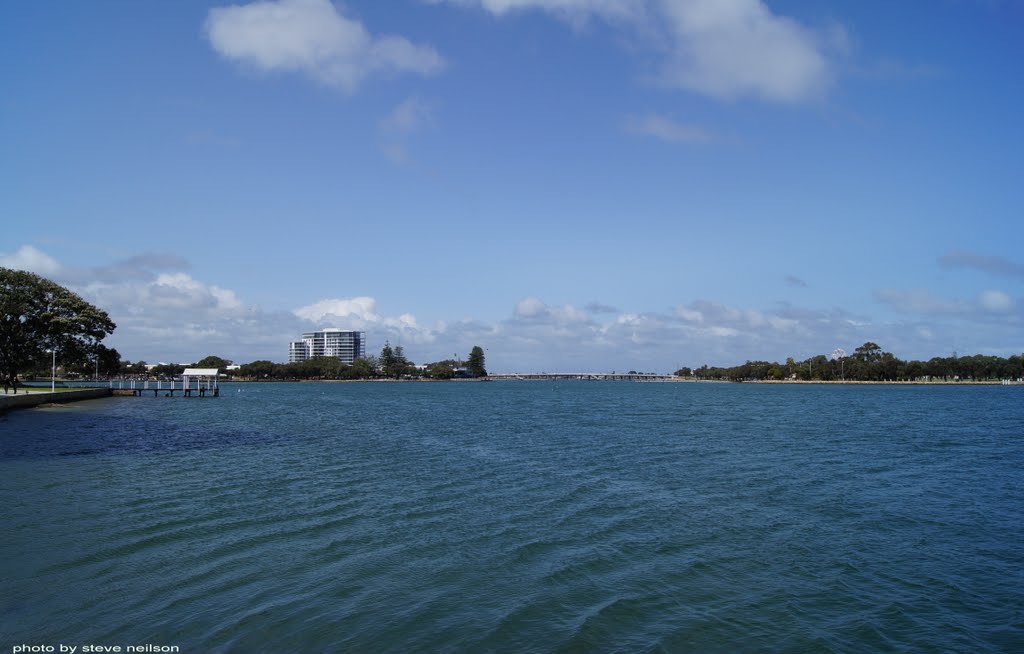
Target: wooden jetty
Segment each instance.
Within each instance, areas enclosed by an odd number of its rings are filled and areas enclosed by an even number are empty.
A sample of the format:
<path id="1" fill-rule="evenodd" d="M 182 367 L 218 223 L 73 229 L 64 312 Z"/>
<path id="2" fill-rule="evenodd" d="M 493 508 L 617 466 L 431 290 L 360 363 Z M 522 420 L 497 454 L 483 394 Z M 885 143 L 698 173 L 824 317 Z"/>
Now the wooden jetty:
<path id="1" fill-rule="evenodd" d="M 123 395 L 142 396 L 152 392 L 155 398 L 162 394 L 167 397 L 173 397 L 176 392 L 185 397 L 219 397 L 219 369 L 190 368 L 184 370 L 180 381 L 176 380 L 159 381 L 111 380 L 110 387 L 114 395 Z"/>

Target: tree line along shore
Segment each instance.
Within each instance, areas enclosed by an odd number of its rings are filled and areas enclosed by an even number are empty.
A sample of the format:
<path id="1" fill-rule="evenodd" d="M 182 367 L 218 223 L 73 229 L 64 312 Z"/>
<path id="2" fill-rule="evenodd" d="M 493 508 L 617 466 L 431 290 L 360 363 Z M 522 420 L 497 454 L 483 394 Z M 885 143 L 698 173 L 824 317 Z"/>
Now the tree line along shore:
<path id="1" fill-rule="evenodd" d="M 228 379 L 252 381 L 329 380 L 411 379 L 416 378 L 442 380 L 461 378 L 484 378 L 488 375 L 485 364 L 485 355 L 482 347 L 474 346 L 464 360 L 453 358 L 418 366 L 405 355 L 403 347 L 385 343 L 379 356 L 361 357 L 349 365 L 334 357 L 314 357 L 301 362 L 277 363 L 267 360 L 259 360 L 236 366 L 229 360 L 214 356 L 208 356 L 189 366 L 220 369 Z M 143 361 L 123 363 L 118 374 L 125 377 L 175 377 L 181 374 L 186 366 L 182 364 L 163 364 L 151 367 Z"/>
<path id="2" fill-rule="evenodd" d="M 765 361 L 749 361 L 733 367 L 714 367 L 706 365 L 695 369 L 684 367 L 674 372 L 677 376 L 702 380 L 739 381 L 846 382 L 895 382 L 918 383 L 997 382 L 1004 380 L 1021 380 L 1024 376 L 1024 355 L 1013 355 L 1006 358 L 979 354 L 966 356 L 934 357 L 926 361 L 900 359 L 873 342 L 866 342 L 847 357 L 840 349 L 828 356 L 822 354 L 799 361 L 791 357 L 784 363 Z"/>

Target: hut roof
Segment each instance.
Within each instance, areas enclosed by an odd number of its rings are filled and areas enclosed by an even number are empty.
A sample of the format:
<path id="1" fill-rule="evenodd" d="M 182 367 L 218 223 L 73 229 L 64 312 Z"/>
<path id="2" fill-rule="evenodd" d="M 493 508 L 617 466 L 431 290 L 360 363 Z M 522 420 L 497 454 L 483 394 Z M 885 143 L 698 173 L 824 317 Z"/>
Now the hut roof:
<path id="1" fill-rule="evenodd" d="M 215 377 L 219 375 L 219 369 L 215 368 L 187 368 L 182 372 L 183 376 L 210 376 Z"/>

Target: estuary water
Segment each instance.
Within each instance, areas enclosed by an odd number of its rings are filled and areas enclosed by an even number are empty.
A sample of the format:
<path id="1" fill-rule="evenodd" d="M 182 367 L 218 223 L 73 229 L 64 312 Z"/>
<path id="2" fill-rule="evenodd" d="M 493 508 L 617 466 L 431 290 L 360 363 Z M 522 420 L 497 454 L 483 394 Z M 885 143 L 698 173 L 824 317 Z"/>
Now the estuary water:
<path id="1" fill-rule="evenodd" d="M 1024 387 L 848 386 L 502 381 L 490 383 L 384 383 L 226 384 L 221 398 L 114 398 L 52 408 L 16 411 L 0 418 L 0 652 L 18 646 L 148 645 L 190 652 L 1024 652 Z"/>

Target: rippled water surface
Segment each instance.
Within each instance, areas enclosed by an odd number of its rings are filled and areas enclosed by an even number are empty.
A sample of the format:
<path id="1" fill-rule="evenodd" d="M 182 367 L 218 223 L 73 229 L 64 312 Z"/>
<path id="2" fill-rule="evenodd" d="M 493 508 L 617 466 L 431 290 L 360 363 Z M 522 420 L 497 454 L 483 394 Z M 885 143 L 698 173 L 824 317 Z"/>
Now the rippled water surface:
<path id="1" fill-rule="evenodd" d="M 503 652 L 507 651 L 690 652 L 785 651 L 1024 652 L 1024 387 L 927 387 L 658 384 L 595 382 L 228 384 L 221 398 L 115 398 L 0 416 L 0 651 L 21 643 L 175 644 L 184 652 Z"/>

